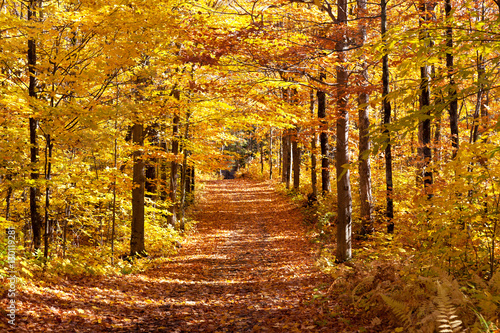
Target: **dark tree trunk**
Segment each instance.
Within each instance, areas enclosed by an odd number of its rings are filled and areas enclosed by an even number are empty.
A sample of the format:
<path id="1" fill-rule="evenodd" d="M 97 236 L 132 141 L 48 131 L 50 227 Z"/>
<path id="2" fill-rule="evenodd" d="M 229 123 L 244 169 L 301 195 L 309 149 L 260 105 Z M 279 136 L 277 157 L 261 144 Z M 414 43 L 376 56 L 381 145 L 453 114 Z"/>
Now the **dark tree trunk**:
<path id="1" fill-rule="evenodd" d="M 385 159 L 386 183 L 386 216 L 388 220 L 387 231 L 389 233 L 394 233 L 394 224 L 393 219 L 394 215 L 393 202 L 393 185 L 392 162 L 392 149 L 391 145 L 390 132 L 388 127 L 391 121 L 391 105 L 388 99 L 389 89 L 389 77 L 388 54 L 384 52 L 382 64 L 382 83 L 383 87 L 382 91 L 383 105 L 383 112 L 384 134 L 386 138 Z M 381 0 L 381 26 L 382 38 L 384 46 L 387 44 L 386 36 L 387 28 L 387 23 L 386 0 Z"/>
<path id="2" fill-rule="evenodd" d="M 338 0 L 338 20 L 340 24 L 340 29 L 344 30 L 342 40 L 338 41 L 336 47 L 338 54 L 339 63 L 337 67 L 337 118 L 336 127 L 337 131 L 336 160 L 337 191 L 338 197 L 337 241 L 337 246 L 336 257 L 338 262 L 344 262 L 351 259 L 351 250 L 352 246 L 351 241 L 352 203 L 350 179 L 350 173 L 348 167 L 350 162 L 349 159 L 348 139 L 349 135 L 349 116 L 347 106 L 348 99 L 347 95 L 348 71 L 344 64 L 345 58 L 344 50 L 346 46 L 347 32 L 347 0 Z"/>
<path id="3" fill-rule="evenodd" d="M 287 190 L 290 188 L 292 173 L 292 147 L 290 130 L 285 130 L 283 134 L 282 141 L 282 151 L 283 149 L 282 166 L 283 169 L 282 174 L 282 180 L 286 185 Z"/>
<path id="4" fill-rule="evenodd" d="M 168 178 L 167 163 L 163 157 L 160 163 L 160 182 L 161 186 L 160 193 L 160 199 L 164 201 L 167 200 L 168 196 L 167 185 L 168 181 L 167 180 Z M 161 149 L 166 153 L 167 151 L 167 144 L 163 139 L 161 143 L 160 144 Z"/>
<path id="5" fill-rule="evenodd" d="M 189 137 L 190 114 L 189 111 L 186 115 L 186 120 L 184 137 L 183 143 L 184 141 L 183 148 L 183 161 L 181 177 L 181 199 L 180 205 L 181 209 L 180 226 L 181 231 L 185 231 L 185 215 L 186 195 L 187 189 L 190 185 L 189 181 L 188 172 L 188 160 L 189 152 L 186 147 L 186 144 Z"/>
<path id="6" fill-rule="evenodd" d="M 168 217 L 168 224 L 174 227 L 177 221 L 177 202 L 178 168 L 179 164 L 176 159 L 171 162 L 170 173 L 170 193 L 169 197 L 171 202 L 170 210 L 170 214 Z M 176 157 L 179 153 L 179 123 L 180 119 L 178 114 L 176 113 L 173 118 L 173 130 L 172 147 L 171 151 Z"/>
<path id="7" fill-rule="evenodd" d="M 433 182 L 433 176 L 429 166 L 432 159 L 431 140 L 431 112 L 430 103 L 431 99 L 430 88 L 430 66 L 424 64 L 420 69 L 420 109 L 425 118 L 421 123 L 419 127 L 420 132 L 419 134 L 421 150 L 421 161 L 422 169 L 421 173 L 423 176 L 424 190 L 430 199 L 432 195 L 430 188 Z M 430 19 L 430 12 L 433 8 L 425 2 L 420 3 L 420 21 L 421 25 L 427 23 Z M 422 40 L 428 39 L 428 33 L 426 29 L 421 27 L 420 36 Z M 429 45 L 425 45 L 426 48 L 431 46 Z"/>
<path id="8" fill-rule="evenodd" d="M 144 237 L 145 233 L 144 226 L 144 204 L 145 182 L 145 165 L 142 148 L 138 148 L 133 154 L 133 180 L 132 201 L 132 221 L 131 228 L 130 251 L 130 256 L 144 255 L 145 251 Z M 144 137 L 142 124 L 134 124 L 132 131 L 132 139 L 134 144 L 138 146 L 143 146 Z"/>
<path id="9" fill-rule="evenodd" d="M 146 166 L 145 174 L 146 178 L 145 188 L 146 192 L 146 196 L 149 198 L 154 198 L 157 194 L 157 166 L 158 162 L 156 158 L 151 158 L 153 159 L 148 159 Z M 159 147 L 160 145 L 159 132 L 156 124 L 149 127 L 147 131 L 147 135 L 152 146 Z"/>
<path id="10" fill-rule="evenodd" d="M 446 42 L 449 52 L 446 53 L 446 63 L 448 75 L 449 85 L 448 95 L 449 101 L 450 128 L 452 144 L 452 157 L 455 158 L 457 154 L 459 147 L 458 111 L 457 86 L 455 82 L 454 75 L 455 68 L 454 65 L 454 57 L 451 51 L 453 48 L 453 30 L 450 23 L 446 31 Z M 451 22 L 452 16 L 451 18 L 452 11 L 451 0 L 445 0 L 445 11 L 447 20 Z"/>
<path id="11" fill-rule="evenodd" d="M 38 120 L 31 116 L 29 119 L 30 145 L 30 153 L 31 171 L 30 178 L 34 183 L 30 188 L 30 214 L 33 237 L 33 244 L 35 251 L 41 247 L 42 239 L 42 219 L 39 211 L 40 191 L 37 182 L 39 178 L 38 164 L 39 156 L 39 150 L 37 138 Z M 36 68 L 37 56 L 36 43 L 35 39 L 31 38 L 28 41 L 28 62 L 29 82 L 28 91 L 31 99 L 36 99 L 37 95 L 36 88 L 37 84 L 36 79 Z M 34 20 L 36 17 L 37 5 L 37 0 L 30 0 L 28 8 L 27 17 L 28 21 Z M 30 103 L 34 103 L 32 100 Z"/>
<path id="12" fill-rule="evenodd" d="M 50 246 L 51 230 L 49 209 L 50 205 L 50 191 L 49 182 L 51 178 L 52 160 L 53 143 L 52 143 L 50 134 L 47 134 L 46 137 L 45 162 L 46 163 L 45 172 L 45 180 L 47 181 L 45 195 L 45 218 L 44 249 L 44 258 L 48 258 L 49 246 Z"/>
<path id="13" fill-rule="evenodd" d="M 361 231 L 361 236 L 373 233 L 373 223 L 372 219 L 373 205 L 371 179 L 370 152 L 371 147 L 369 133 L 370 120 L 369 119 L 369 94 L 366 90 L 368 85 L 368 74 L 367 65 L 363 58 L 361 65 L 363 69 L 361 74 L 362 78 L 361 85 L 364 90 L 359 93 L 358 97 L 359 137 L 359 169 L 360 203 Z M 366 21 L 362 20 L 360 24 L 359 35 L 361 42 L 363 46 L 367 38 L 366 27 Z M 357 0 L 359 12 L 358 16 L 364 17 L 366 13 L 366 0 Z"/>
<path id="14" fill-rule="evenodd" d="M 260 143 L 260 159 L 261 171 L 261 175 L 265 174 L 264 173 L 264 148 L 263 150 L 264 143 L 262 140 Z"/>
<path id="15" fill-rule="evenodd" d="M 321 170 L 322 180 L 322 192 L 323 194 L 331 192 L 330 177 L 329 162 L 329 156 L 328 129 L 328 122 L 325 120 L 326 116 L 326 95 L 324 91 L 318 89 L 317 93 L 318 109 L 318 117 L 321 123 L 320 141 L 321 157 L 321 164 L 322 172 Z M 326 75 L 323 72 L 320 76 L 320 80 L 326 79 Z"/>
<path id="16" fill-rule="evenodd" d="M 273 177 L 273 129 L 271 128 L 269 132 L 269 170 L 270 168 L 269 175 L 269 179 L 272 179 Z"/>
<path id="17" fill-rule="evenodd" d="M 475 109 L 473 117 L 473 125 L 471 131 L 469 142 L 472 143 L 476 142 L 479 137 L 480 118 L 484 113 L 484 105 L 483 100 L 484 90 L 484 86 L 483 82 L 485 74 L 484 60 L 482 55 L 478 55 L 477 62 L 477 96 Z"/>
<path id="18" fill-rule="evenodd" d="M 190 173 L 190 190 L 189 192 L 191 193 L 195 191 L 195 167 L 193 166 L 191 166 Z"/>
<path id="19" fill-rule="evenodd" d="M 293 185 L 294 189 L 298 189 L 300 185 L 300 174 L 301 154 L 301 150 L 298 143 L 298 135 L 299 129 L 296 127 L 293 132 L 292 143 L 293 168 Z"/>
<path id="20" fill-rule="evenodd" d="M 311 177 L 312 195 L 312 199 L 314 202 L 317 198 L 317 159 L 316 155 L 317 143 L 317 135 L 315 130 L 312 135 L 311 144 Z M 310 112 L 314 118 L 314 92 L 311 88 L 310 95 Z"/>

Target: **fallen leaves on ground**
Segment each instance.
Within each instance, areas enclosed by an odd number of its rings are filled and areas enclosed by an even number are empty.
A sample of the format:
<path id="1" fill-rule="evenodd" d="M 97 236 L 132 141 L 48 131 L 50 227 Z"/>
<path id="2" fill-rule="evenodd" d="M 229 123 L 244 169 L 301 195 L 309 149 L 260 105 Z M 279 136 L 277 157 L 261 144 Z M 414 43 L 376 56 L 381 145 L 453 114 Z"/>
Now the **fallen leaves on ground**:
<path id="1" fill-rule="evenodd" d="M 211 181 L 206 183 L 203 197 L 196 209 L 197 231 L 188 237 L 179 253 L 170 260 L 142 274 L 105 277 L 89 277 L 26 285 L 18 296 L 17 331 L 32 332 L 321 332 L 342 332 L 345 324 L 341 318 L 335 318 L 325 305 L 332 300 L 317 296 L 317 288 L 328 288 L 332 280 L 315 268 L 315 254 L 313 246 L 306 240 L 301 211 L 286 198 L 275 193 L 270 183 L 238 179 L 222 181 Z"/>

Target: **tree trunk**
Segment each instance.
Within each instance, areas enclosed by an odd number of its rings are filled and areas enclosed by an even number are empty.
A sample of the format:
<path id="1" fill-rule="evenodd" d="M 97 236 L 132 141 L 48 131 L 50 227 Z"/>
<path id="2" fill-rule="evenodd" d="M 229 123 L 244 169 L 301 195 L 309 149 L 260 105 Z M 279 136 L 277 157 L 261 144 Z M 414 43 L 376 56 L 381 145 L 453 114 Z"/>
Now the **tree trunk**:
<path id="1" fill-rule="evenodd" d="M 186 120 L 184 137 L 183 144 L 183 161 L 181 177 L 181 201 L 180 205 L 181 209 L 180 226 L 181 231 L 185 231 L 185 212 L 186 192 L 188 186 L 189 188 L 189 181 L 187 171 L 188 173 L 188 158 L 189 152 L 186 147 L 186 143 L 189 137 L 190 113 L 189 111 L 186 115 Z"/>
<path id="2" fill-rule="evenodd" d="M 114 245 L 116 225 L 116 189 L 117 183 L 116 179 L 118 170 L 117 165 L 117 139 L 115 135 L 114 144 L 114 155 L 113 153 L 114 161 L 114 171 L 115 173 L 113 181 L 113 190 L 112 213 L 112 219 L 111 240 L 111 265 L 114 265 Z M 115 132 L 117 128 L 117 122 L 115 119 Z"/>
<path id="3" fill-rule="evenodd" d="M 35 251 L 41 247 L 42 237 L 42 219 L 39 211 L 40 191 L 37 182 L 39 178 L 38 163 L 38 158 L 39 150 L 37 138 L 38 120 L 31 116 L 29 119 L 30 141 L 30 155 L 31 169 L 30 178 L 33 182 L 30 188 L 30 214 L 33 237 L 33 244 Z M 37 52 L 35 39 L 31 38 L 28 41 L 28 61 L 29 83 L 28 90 L 30 98 L 33 100 L 37 98 L 36 85 L 37 87 L 36 72 Z M 37 4 L 37 0 L 30 0 L 27 13 L 27 18 L 29 22 L 36 18 Z M 34 100 L 29 102 L 34 104 Z"/>
<path id="4" fill-rule="evenodd" d="M 287 190 L 290 188 L 292 173 L 292 146 L 290 130 L 285 130 L 283 134 L 282 140 L 283 154 L 282 152 L 283 157 L 282 166 L 283 169 L 282 174 L 282 180 L 286 185 Z"/>
<path id="5" fill-rule="evenodd" d="M 52 161 L 52 155 L 53 145 L 50 134 L 47 134 L 46 137 L 45 162 L 46 163 L 45 172 L 46 187 L 45 196 L 45 218 L 44 249 L 44 258 L 48 258 L 48 255 L 50 243 L 51 230 L 49 210 L 50 202 L 50 191 L 49 182 L 51 178 Z"/>
<path id="6" fill-rule="evenodd" d="M 473 117 L 473 125 L 471 131 L 469 142 L 472 143 L 476 142 L 479 137 L 480 118 L 483 113 L 484 105 L 483 100 L 484 88 L 483 79 L 484 81 L 485 70 L 484 63 L 482 55 L 478 55 L 477 62 L 477 96 L 475 109 Z"/>
<path id="7" fill-rule="evenodd" d="M 432 159 L 431 142 L 431 120 L 430 97 L 430 65 L 423 65 L 420 69 L 420 111 L 425 115 L 425 119 L 421 123 L 419 127 L 419 135 L 421 151 L 421 162 L 422 168 L 421 175 L 423 175 L 424 191 L 430 199 L 432 195 L 430 188 L 433 182 L 433 176 L 429 166 Z M 432 6 L 423 1 L 420 5 L 420 25 L 427 23 L 430 19 L 430 15 L 429 13 L 433 8 Z M 421 28 L 420 34 L 420 38 L 425 44 L 429 34 L 425 28 Z M 429 45 L 424 45 L 425 49 L 431 46 Z"/>
<path id="8" fill-rule="evenodd" d="M 299 130 L 296 126 L 293 131 L 292 144 L 293 168 L 293 185 L 294 189 L 299 189 L 300 183 L 300 174 L 301 154 L 301 150 L 298 143 L 298 134 Z"/>
<path id="9" fill-rule="evenodd" d="M 447 27 L 446 34 L 447 39 L 446 40 L 447 47 L 449 51 L 446 54 L 446 63 L 448 75 L 449 85 L 448 93 L 449 99 L 450 133 L 451 131 L 452 149 L 452 158 L 456 157 L 459 147 L 458 111 L 457 86 L 454 77 L 454 57 L 451 51 L 453 48 L 453 30 L 450 22 L 450 26 Z M 447 20 L 451 22 L 452 16 L 451 18 L 452 11 L 451 0 L 445 0 L 445 11 Z"/>
<path id="10" fill-rule="evenodd" d="M 171 162 L 170 175 L 170 193 L 169 197 L 171 202 L 170 210 L 170 214 L 168 217 L 168 224 L 175 228 L 177 220 L 177 196 L 178 174 L 178 163 L 176 159 L 179 152 L 179 123 L 180 119 L 178 114 L 175 112 L 173 119 L 173 127 L 172 148 L 171 152 L 175 155 L 175 159 Z M 174 92 L 177 99 L 180 97 L 178 91 Z"/>
<path id="11" fill-rule="evenodd" d="M 144 204 L 145 182 L 145 163 L 143 157 L 143 151 L 141 147 L 137 147 L 137 149 L 133 154 L 134 159 L 133 166 L 133 179 L 132 202 L 132 222 L 131 229 L 130 252 L 130 256 L 144 255 L 145 251 L 144 238 L 145 231 L 144 230 Z M 143 146 L 144 137 L 143 132 L 143 124 L 134 124 L 132 131 L 132 139 L 134 144 L 138 146 Z"/>
<path id="12" fill-rule="evenodd" d="M 392 158 L 392 151 L 389 127 L 391 119 L 391 105 L 388 99 L 389 89 L 389 75 L 388 56 L 387 52 L 384 52 L 382 63 L 382 79 L 383 117 L 384 129 L 383 131 L 386 138 L 385 159 L 386 181 L 386 216 L 388 220 L 387 231 L 389 233 L 393 233 L 394 229 L 394 224 L 393 219 L 394 215 L 392 194 L 393 192 Z M 387 42 L 386 38 L 387 26 L 386 0 L 381 0 L 381 24 L 382 40 L 385 48 Z"/>
<path id="13" fill-rule="evenodd" d="M 156 158 L 150 158 L 147 163 L 145 171 L 146 181 L 145 185 L 146 195 L 149 198 L 154 198 L 157 194 L 157 162 L 158 162 Z M 147 133 L 151 145 L 156 147 L 160 146 L 159 132 L 157 128 L 157 124 L 154 124 L 148 128 Z"/>
<path id="14" fill-rule="evenodd" d="M 328 124 L 326 120 L 326 95 L 324 91 L 319 90 L 317 91 L 318 111 L 318 118 L 320 119 L 321 127 L 320 137 L 321 159 L 321 165 L 322 169 L 321 173 L 322 177 L 322 193 L 325 194 L 331 191 L 330 179 L 330 175 L 329 164 L 330 164 L 328 155 L 329 151 L 328 134 L 327 135 L 328 128 Z M 326 78 L 326 74 L 322 73 L 320 75 L 320 81 Z"/>
<path id="15" fill-rule="evenodd" d="M 336 166 L 338 205 L 337 236 L 337 246 L 336 257 L 338 262 L 344 262 L 351 259 L 351 233 L 352 203 L 350 179 L 350 173 L 348 168 L 349 162 L 349 152 L 348 145 L 349 129 L 348 125 L 349 121 L 349 116 L 347 106 L 348 98 L 347 93 L 348 71 L 344 64 L 345 58 L 344 50 L 346 45 L 347 33 L 347 0 L 338 0 L 338 19 L 340 24 L 339 28 L 343 30 L 342 40 L 338 41 L 336 47 L 339 63 L 337 66 L 337 118 L 336 126 L 337 132 L 336 157 Z"/>
<path id="16" fill-rule="evenodd" d="M 314 202 L 317 198 L 317 160 L 316 156 L 317 142 L 317 136 L 315 131 L 314 131 L 312 136 L 311 143 L 311 179 L 312 195 L 312 199 Z M 314 92 L 311 88 L 310 95 L 310 111 L 312 115 L 313 118 L 314 116 Z"/>
<path id="17" fill-rule="evenodd" d="M 361 236 L 373 233 L 373 219 L 372 221 L 373 205 L 371 179 L 370 152 L 370 145 L 369 128 L 370 124 L 369 115 L 369 95 L 366 89 L 368 85 L 368 74 L 367 65 L 363 58 L 361 65 L 363 69 L 361 73 L 363 79 L 360 86 L 366 91 L 361 91 L 358 96 L 359 138 L 359 169 L 360 203 L 361 231 Z M 366 21 L 362 20 L 360 24 L 359 35 L 361 42 L 363 46 L 367 38 L 366 27 Z M 366 13 L 366 0 L 357 0 L 359 11 L 358 16 L 364 17 Z"/>
<path id="18" fill-rule="evenodd" d="M 261 171 L 261 175 L 264 175 L 264 148 L 263 150 L 264 143 L 262 140 L 260 143 L 260 159 Z"/>
<path id="19" fill-rule="evenodd" d="M 273 137 L 273 129 L 271 128 L 269 132 L 269 171 L 269 179 L 272 179 L 273 177 Z"/>
<path id="20" fill-rule="evenodd" d="M 168 197 L 167 184 L 168 173 L 167 168 L 167 163 L 164 158 L 162 158 L 160 166 L 160 184 L 161 182 L 160 199 L 163 201 L 167 200 Z M 167 145 L 166 140 L 165 142 L 163 138 L 160 144 L 161 149 L 166 153 L 167 151 Z"/>
<path id="21" fill-rule="evenodd" d="M 189 192 L 191 193 L 195 191 L 195 167 L 193 166 L 191 166 L 190 171 L 190 190 Z"/>

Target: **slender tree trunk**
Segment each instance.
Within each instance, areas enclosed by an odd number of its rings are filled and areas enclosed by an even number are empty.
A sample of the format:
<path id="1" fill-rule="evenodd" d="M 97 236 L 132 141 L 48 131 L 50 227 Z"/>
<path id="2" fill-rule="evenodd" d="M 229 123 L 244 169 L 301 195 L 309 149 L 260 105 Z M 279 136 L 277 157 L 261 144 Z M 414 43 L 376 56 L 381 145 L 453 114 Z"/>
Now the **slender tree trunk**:
<path id="1" fill-rule="evenodd" d="M 383 132 L 386 138 L 385 159 L 386 183 L 386 217 L 388 221 L 387 230 L 388 233 L 394 233 L 394 223 L 393 194 L 392 153 L 392 149 L 391 145 L 390 132 L 388 127 L 391 121 L 391 105 L 388 98 L 389 90 L 389 70 L 387 49 L 386 51 L 385 49 L 382 61 L 382 79 L 383 117 L 384 128 Z M 381 25 L 382 39 L 384 46 L 387 45 L 387 21 L 386 0 L 381 0 Z"/>
<path id="2" fill-rule="evenodd" d="M 143 124 L 134 124 L 132 131 L 132 140 L 135 145 L 139 146 L 133 155 L 134 159 L 133 168 L 133 180 L 132 201 L 132 221 L 131 228 L 130 251 L 130 256 L 144 255 L 145 251 L 144 236 L 145 236 L 144 223 L 144 204 L 145 182 L 145 163 L 143 157 L 143 152 L 142 148 L 144 140 L 143 129 Z"/>
<path id="3" fill-rule="evenodd" d="M 273 130 L 274 129 L 270 128 L 269 133 L 269 174 L 269 179 L 273 179 Z"/>
<path id="4" fill-rule="evenodd" d="M 156 189 L 157 181 L 157 166 L 158 162 L 156 158 L 150 158 L 147 163 L 145 171 L 146 181 L 145 185 L 146 195 L 149 198 L 155 198 L 157 194 L 157 187 Z M 148 137 L 151 145 L 156 147 L 160 146 L 159 132 L 156 124 L 151 125 L 153 126 L 148 127 L 147 133 L 147 137 Z"/>
<path id="5" fill-rule="evenodd" d="M 35 251 L 41 247 L 42 237 L 42 219 L 39 211 L 40 191 L 37 182 L 39 178 L 38 164 L 39 156 L 39 150 L 37 137 L 38 121 L 32 115 L 29 119 L 30 141 L 30 153 L 31 171 L 30 178 L 34 183 L 30 188 L 30 207 L 31 223 L 33 235 L 33 244 Z M 34 38 L 30 38 L 28 41 L 28 61 L 29 83 L 28 90 L 30 98 L 33 100 L 37 98 L 36 85 L 37 87 L 36 73 L 37 57 L 36 42 Z M 32 21 L 36 19 L 37 4 L 37 0 L 30 0 L 28 8 L 27 17 L 28 21 Z M 29 102 L 34 104 L 34 101 Z"/>
<path id="6" fill-rule="evenodd" d="M 117 166 L 117 139 L 115 135 L 114 144 L 114 155 L 113 153 L 114 161 L 114 171 L 115 173 L 113 181 L 113 191 L 112 214 L 112 219 L 111 242 L 111 265 L 114 265 L 114 242 L 115 238 L 116 220 L 116 189 L 117 183 L 116 181 L 118 169 Z M 115 119 L 115 132 L 117 128 L 117 122 Z"/>
<path id="7" fill-rule="evenodd" d="M 441 127 L 442 117 L 440 112 L 436 117 L 435 122 L 435 127 L 433 143 L 434 147 L 434 160 L 438 162 L 441 158 L 441 147 L 440 149 L 441 141 Z M 436 104 L 440 104 L 441 103 L 440 99 L 436 100 Z"/>
<path id="8" fill-rule="evenodd" d="M 477 60 L 477 72 L 478 76 L 477 85 L 477 96 L 475 109 L 473 117 L 473 125 L 471 131 L 469 142 L 472 143 L 476 142 L 479 137 L 480 118 L 483 112 L 484 106 L 483 99 L 484 89 L 484 85 L 483 83 L 485 74 L 484 61 L 482 55 L 478 55 Z"/>
<path id="9" fill-rule="evenodd" d="M 264 143 L 262 140 L 260 143 L 260 159 L 261 171 L 261 175 L 264 175 L 264 148 L 263 150 Z"/>
<path id="10" fill-rule="evenodd" d="M 320 138 L 321 160 L 321 165 L 322 169 L 321 173 L 322 177 L 322 193 L 325 194 L 331 192 L 330 177 L 329 163 L 330 165 L 329 156 L 328 129 L 328 124 L 326 120 L 326 95 L 324 91 L 318 89 L 317 93 L 318 111 L 318 118 L 320 119 L 321 127 Z M 320 75 L 320 81 L 326 78 L 326 74 L 322 73 Z"/>
<path id="11" fill-rule="evenodd" d="M 452 53 L 453 47 L 453 29 L 450 22 L 446 30 L 446 43 L 448 50 L 446 54 L 446 62 L 449 84 L 448 94 L 449 98 L 449 105 L 450 127 L 452 146 L 452 157 L 455 158 L 459 149 L 458 108 L 457 87 L 454 76 L 455 69 L 454 62 L 454 57 Z M 445 12 L 447 21 L 451 21 L 452 17 L 452 11 L 451 0 L 445 0 Z"/>
<path id="12" fill-rule="evenodd" d="M 186 143 L 189 137 L 190 113 L 189 111 L 186 115 L 186 121 L 185 128 L 183 150 L 182 148 L 183 154 L 183 161 L 181 177 L 181 201 L 180 205 L 181 209 L 180 226 L 181 231 L 185 231 L 185 213 L 186 191 L 187 187 L 189 187 L 189 181 L 187 171 L 188 173 L 188 158 L 189 152 L 186 147 Z"/>
<path id="13" fill-rule="evenodd" d="M 282 182 L 284 182 L 283 178 L 282 174 L 283 176 L 282 170 L 283 170 L 282 166 L 283 144 L 283 131 L 280 131 L 281 135 L 281 139 L 280 141 L 278 136 L 278 140 L 279 144 L 278 155 L 278 170 L 280 174 L 278 175 L 282 177 Z"/>
<path id="14" fill-rule="evenodd" d="M 348 75 L 348 71 L 344 64 L 345 58 L 344 50 L 346 46 L 347 34 L 347 0 L 338 0 L 338 18 L 340 25 L 340 29 L 344 30 L 342 40 L 337 42 L 336 49 L 338 53 L 339 63 L 337 67 L 337 119 L 336 126 L 337 130 L 336 159 L 337 190 L 338 198 L 337 242 L 336 258 L 338 262 L 344 262 L 351 259 L 351 233 L 352 203 L 350 179 L 350 173 L 348 167 L 350 162 L 349 159 L 348 139 L 349 135 L 349 115 L 347 107 L 348 99 L 347 93 Z"/>
<path id="15" fill-rule="evenodd" d="M 299 130 L 296 126 L 293 132 L 292 143 L 293 168 L 293 185 L 294 189 L 298 189 L 300 185 L 300 173 L 301 155 L 301 151 L 300 147 L 298 143 L 298 134 Z"/>
<path id="16" fill-rule="evenodd" d="M 424 190 L 430 199 L 432 195 L 430 188 L 433 182 L 433 176 L 429 166 L 432 159 L 431 142 L 431 114 L 430 103 L 431 99 L 430 86 L 430 65 L 424 64 L 420 69 L 420 111 L 426 116 L 419 126 L 419 135 L 421 150 L 421 161 L 422 169 L 421 173 L 423 176 Z M 432 5 L 428 4 L 423 0 L 420 5 L 420 22 L 421 26 L 429 21 L 430 21 L 430 11 L 433 10 Z M 420 38 L 425 44 L 424 47 L 427 48 L 431 46 L 427 43 L 428 35 L 427 29 L 421 27 Z"/>
<path id="17" fill-rule="evenodd" d="M 446 42 L 448 50 L 446 54 L 446 62 L 449 84 L 448 94 L 449 98 L 449 105 L 450 127 L 452 146 L 452 158 L 456 157 L 459 147 L 458 111 L 457 86 L 455 82 L 454 75 L 455 68 L 454 65 L 454 57 L 452 53 L 453 47 L 453 29 L 450 22 L 446 30 Z M 452 16 L 452 11 L 451 0 L 445 0 L 445 11 L 447 20 L 451 22 Z"/>
<path id="18" fill-rule="evenodd" d="M 169 197 L 171 202 L 170 213 L 168 217 L 168 224 L 175 228 L 177 220 L 177 195 L 178 173 L 178 163 L 176 159 L 171 162 L 170 175 L 170 195 Z M 173 122 L 172 152 L 176 158 L 179 153 L 179 124 L 180 118 L 178 113 L 174 113 Z M 175 90 L 174 95 L 178 100 L 180 96 L 179 92 Z"/>
<path id="19" fill-rule="evenodd" d="M 314 202 L 317 198 L 317 159 L 316 155 L 317 143 L 317 135 L 314 130 L 311 141 L 311 177 L 312 195 L 312 199 Z M 310 95 L 310 111 L 313 118 L 314 118 L 314 92 L 311 88 Z"/>
<path id="20" fill-rule="evenodd" d="M 195 190 L 195 167 L 193 166 L 191 167 L 190 180 L 190 193 L 194 192 Z"/>
<path id="21" fill-rule="evenodd" d="M 368 74 L 367 65 L 363 58 L 361 65 L 363 69 L 361 74 L 363 78 L 361 85 L 365 90 L 360 92 L 358 96 L 359 138 L 359 170 L 360 204 L 360 215 L 362 223 L 361 230 L 361 236 L 373 233 L 373 223 L 372 219 L 373 205 L 371 179 L 370 152 L 371 147 L 369 133 L 370 120 L 369 119 L 369 94 L 366 90 L 368 83 Z M 367 37 L 366 26 L 366 21 L 362 19 L 359 30 L 359 36 L 361 40 L 361 45 L 364 45 Z M 359 13 L 361 17 L 365 17 L 367 7 L 366 0 L 357 0 Z"/>
<path id="22" fill-rule="evenodd" d="M 160 182 L 161 186 L 160 195 L 160 199 L 163 201 L 167 200 L 168 196 L 167 185 L 168 181 L 167 180 L 168 176 L 167 165 L 167 161 L 163 158 L 162 158 L 160 166 Z M 161 149 L 166 153 L 167 151 L 167 144 L 164 138 L 163 138 L 160 144 Z"/>
<path id="23" fill-rule="evenodd" d="M 287 190 L 290 188 L 292 173 L 292 158 L 293 160 L 292 151 L 292 143 L 290 130 L 285 130 L 282 140 L 283 141 L 282 145 L 283 149 L 283 158 L 282 165 L 283 169 L 282 174 L 282 182 L 285 182 Z"/>
<path id="24" fill-rule="evenodd" d="M 51 163 L 52 155 L 53 145 L 50 134 L 47 134 L 46 137 L 45 164 L 46 162 L 45 173 L 45 179 L 47 183 L 46 185 L 45 198 L 45 218 L 44 249 L 44 258 L 48 258 L 48 255 L 50 243 L 51 230 L 49 210 L 50 204 L 50 191 L 49 182 L 51 178 L 52 161 Z"/>

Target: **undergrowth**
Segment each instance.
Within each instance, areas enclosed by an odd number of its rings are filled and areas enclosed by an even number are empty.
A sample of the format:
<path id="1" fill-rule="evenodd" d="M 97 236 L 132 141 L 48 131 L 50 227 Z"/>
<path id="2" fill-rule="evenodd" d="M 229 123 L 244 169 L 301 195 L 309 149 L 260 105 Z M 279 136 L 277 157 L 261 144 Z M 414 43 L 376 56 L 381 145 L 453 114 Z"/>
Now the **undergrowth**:
<path id="1" fill-rule="evenodd" d="M 414 183 L 414 179 L 402 173 L 402 178 L 397 179 L 397 189 L 394 193 L 397 212 L 395 219 L 396 234 L 386 234 L 387 221 L 383 214 L 384 196 L 375 196 L 374 206 L 374 234 L 359 237 L 360 224 L 356 203 L 358 194 L 353 191 L 353 259 L 345 264 L 337 264 L 335 260 L 336 216 L 336 196 L 330 192 L 327 196 L 319 196 L 317 201 L 311 204 L 307 199 L 311 189 L 307 178 L 302 180 L 299 190 L 288 189 L 281 183 L 275 182 L 276 191 L 288 196 L 302 208 L 312 242 L 318 245 L 318 267 L 332 277 L 333 283 L 321 296 L 331 300 L 327 313 L 338 314 L 338 308 L 353 309 L 357 328 L 359 332 L 500 332 L 500 273 L 497 267 L 499 254 L 497 242 L 500 231 L 498 223 L 500 197 L 496 187 L 497 181 L 493 176 L 500 168 L 500 164 L 495 163 L 471 173 L 466 161 L 480 157 L 468 156 L 477 153 L 477 148 L 465 146 L 454 162 L 442 167 L 443 172 L 436 176 L 432 203 Z M 246 170 L 248 176 L 262 181 L 266 178 L 254 164 Z M 384 191 L 375 186 L 374 193 Z M 357 183 L 355 174 L 350 181 Z M 458 191 L 468 195 L 458 195 Z"/>

